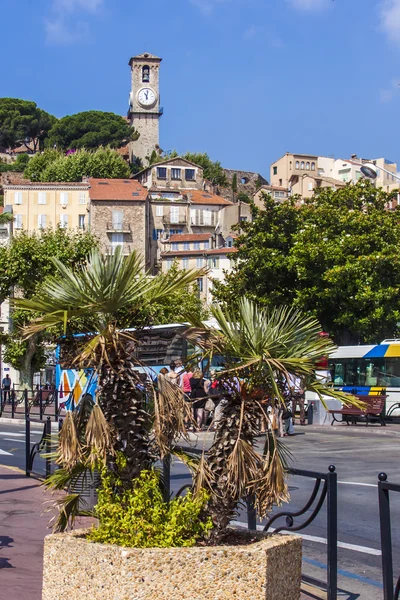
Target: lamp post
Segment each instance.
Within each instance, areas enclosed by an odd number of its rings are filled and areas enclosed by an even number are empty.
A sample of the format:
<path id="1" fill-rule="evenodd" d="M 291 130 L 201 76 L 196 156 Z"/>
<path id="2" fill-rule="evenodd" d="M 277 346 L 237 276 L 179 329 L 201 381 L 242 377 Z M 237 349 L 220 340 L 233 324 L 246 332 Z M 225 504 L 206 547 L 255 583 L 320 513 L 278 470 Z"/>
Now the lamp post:
<path id="1" fill-rule="evenodd" d="M 378 171 L 380 170 L 390 175 L 398 180 L 400 180 L 400 176 L 382 167 L 377 167 L 375 163 L 373 162 L 367 162 L 361 166 L 360 171 L 368 178 L 372 179 L 376 179 L 378 175 Z"/>

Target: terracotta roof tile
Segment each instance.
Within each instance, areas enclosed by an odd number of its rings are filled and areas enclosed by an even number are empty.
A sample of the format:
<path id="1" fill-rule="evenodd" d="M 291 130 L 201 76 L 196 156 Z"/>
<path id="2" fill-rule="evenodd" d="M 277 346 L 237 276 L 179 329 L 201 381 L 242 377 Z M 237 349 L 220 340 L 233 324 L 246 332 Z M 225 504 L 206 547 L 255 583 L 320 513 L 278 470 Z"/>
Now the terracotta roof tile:
<path id="1" fill-rule="evenodd" d="M 90 183 L 89 195 L 91 200 L 113 200 L 136 201 L 142 202 L 146 200 L 149 191 L 135 180 L 131 179 L 103 179 L 89 178 L 89 185 Z"/>
<path id="2" fill-rule="evenodd" d="M 211 249 L 197 250 L 175 251 L 162 252 L 161 257 L 163 258 L 177 256 L 175 257 L 184 256 L 194 256 L 201 255 L 205 256 L 212 255 L 221 255 L 225 254 L 234 253 L 238 251 L 238 249 L 234 247 L 225 247 L 221 248 Z"/>
<path id="3" fill-rule="evenodd" d="M 217 205 L 224 206 L 229 206 L 233 204 L 232 202 L 220 196 L 201 190 L 191 190 L 186 192 L 186 194 L 193 204 Z M 183 194 L 185 194 L 185 190 L 181 190 Z"/>
<path id="4" fill-rule="evenodd" d="M 178 242 L 205 241 L 209 240 L 212 234 L 207 233 L 203 234 L 199 233 L 196 233 L 192 234 L 175 234 L 171 235 L 169 241 L 172 242 Z"/>

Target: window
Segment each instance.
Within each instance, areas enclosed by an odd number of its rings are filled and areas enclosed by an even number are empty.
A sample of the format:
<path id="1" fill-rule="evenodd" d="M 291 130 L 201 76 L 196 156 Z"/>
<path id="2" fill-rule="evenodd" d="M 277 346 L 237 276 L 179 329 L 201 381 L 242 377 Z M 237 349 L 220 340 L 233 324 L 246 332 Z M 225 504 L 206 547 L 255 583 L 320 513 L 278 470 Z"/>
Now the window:
<path id="1" fill-rule="evenodd" d="M 190 243 L 188 242 L 184 242 L 184 250 L 190 250 Z"/>
<path id="2" fill-rule="evenodd" d="M 145 83 L 149 83 L 150 79 L 150 70 L 149 66 L 145 65 L 147 66 L 143 66 L 142 71 L 142 82 Z"/>
<path id="3" fill-rule="evenodd" d="M 122 231 L 123 227 L 123 211 L 117 210 L 113 210 L 112 213 L 112 225 L 113 229 L 118 231 Z"/>
<path id="4" fill-rule="evenodd" d="M 195 179 L 195 169 L 185 169 L 185 180 L 188 181 L 194 181 Z"/>
<path id="5" fill-rule="evenodd" d="M 304 170 L 305 166 L 305 164 L 303 160 L 301 163 L 301 169 Z"/>
<path id="6" fill-rule="evenodd" d="M 227 247 L 233 247 L 233 243 L 232 239 L 228 239 L 227 242 Z"/>
<path id="7" fill-rule="evenodd" d="M 160 179 L 166 179 L 167 177 L 167 169 L 164 167 L 157 167 L 157 178 Z"/>
<path id="8" fill-rule="evenodd" d="M 179 249 L 179 244 L 177 242 L 173 242 L 175 243 L 172 243 L 172 250 L 174 251 L 178 251 Z"/>
<path id="9" fill-rule="evenodd" d="M 79 229 L 85 230 L 85 215 L 79 215 L 78 218 L 78 223 Z"/>
<path id="10" fill-rule="evenodd" d="M 170 229 L 170 234 L 173 235 L 177 235 L 182 234 L 182 230 L 180 229 Z"/>
<path id="11" fill-rule="evenodd" d="M 153 229 L 153 239 L 154 241 L 159 240 L 163 232 L 163 229 Z M 171 232 L 172 234 L 172 231 Z"/>
<path id="12" fill-rule="evenodd" d="M 182 261 L 182 268 L 184 269 L 188 269 L 189 267 L 189 259 L 187 258 L 183 258 Z"/>
<path id="13" fill-rule="evenodd" d="M 38 192 L 38 204 L 45 205 L 47 203 L 46 200 L 46 192 Z"/>
<path id="14" fill-rule="evenodd" d="M 63 228 L 67 228 L 68 226 L 68 215 L 63 214 L 61 215 L 60 216 L 60 227 Z"/>
<path id="15" fill-rule="evenodd" d="M 314 184 L 310 183 L 308 185 L 308 190 L 311 191 L 313 190 L 313 185 Z"/>
<path id="16" fill-rule="evenodd" d="M 289 169 L 292 170 L 292 161 L 290 161 L 289 165 Z"/>
<path id="17" fill-rule="evenodd" d="M 283 182 L 282 184 L 282 179 L 279 179 L 279 186 L 282 186 Z"/>
<path id="18" fill-rule="evenodd" d="M 198 288 L 200 293 L 203 292 L 203 278 L 198 278 L 197 281 Z"/>
<path id="19" fill-rule="evenodd" d="M 208 240 L 204 242 L 204 249 L 209 249 L 209 242 Z"/>
<path id="20" fill-rule="evenodd" d="M 199 250 L 200 248 L 200 242 L 194 242 L 194 248 L 195 250 Z"/>
<path id="21" fill-rule="evenodd" d="M 18 214 L 19 215 L 15 215 L 14 222 L 14 228 L 17 229 L 21 229 L 22 227 L 22 215 Z"/>
<path id="22" fill-rule="evenodd" d="M 299 169 L 299 161 L 296 161 L 295 166 L 296 169 Z"/>
<path id="23" fill-rule="evenodd" d="M 172 168 L 171 171 L 171 179 L 176 180 L 180 180 L 181 178 L 181 169 L 179 168 Z"/>
<path id="24" fill-rule="evenodd" d="M 240 216 L 240 222 L 246 222 L 247 220 L 247 216 Z"/>
<path id="25" fill-rule="evenodd" d="M 311 162 L 311 170 L 314 171 L 315 171 L 315 162 Z"/>
<path id="26" fill-rule="evenodd" d="M 196 267 L 199 268 L 203 267 L 203 257 L 197 257 L 196 262 Z"/>
<path id="27" fill-rule="evenodd" d="M 15 205 L 19 205 L 22 204 L 22 192 L 14 192 L 14 203 Z"/>
<path id="28" fill-rule="evenodd" d="M 41 229 L 42 229 L 46 227 L 46 215 L 42 214 L 39 214 L 38 217 L 38 228 Z"/>
<path id="29" fill-rule="evenodd" d="M 156 216 L 163 216 L 163 208 L 165 208 L 161 205 L 156 205 Z"/>
<path id="30" fill-rule="evenodd" d="M 204 225 L 211 226 L 212 218 L 212 211 L 206 209 L 206 210 L 203 211 L 203 221 Z"/>
<path id="31" fill-rule="evenodd" d="M 175 223 L 179 223 L 179 207 L 173 206 L 171 206 L 170 209 L 170 220 L 171 224 Z"/>
<path id="32" fill-rule="evenodd" d="M 218 269 L 219 267 L 219 257 L 213 257 L 208 259 L 208 266 L 209 268 Z"/>
<path id="33" fill-rule="evenodd" d="M 275 191 L 274 193 L 274 197 L 277 198 L 284 198 L 285 196 L 285 192 L 283 191 Z"/>
<path id="34" fill-rule="evenodd" d="M 172 258 L 168 258 L 166 262 L 167 268 L 167 270 L 170 270 L 173 264 L 173 260 Z"/>
<path id="35" fill-rule="evenodd" d="M 79 204 L 81 205 L 85 205 L 86 203 L 86 192 L 79 192 Z"/>
<path id="36" fill-rule="evenodd" d="M 66 207 L 68 204 L 68 192 L 61 192 L 60 195 L 60 205 L 64 207 Z"/>
<path id="37" fill-rule="evenodd" d="M 277 166 L 274 166 L 273 169 L 273 175 L 277 175 L 278 170 Z"/>
<path id="38" fill-rule="evenodd" d="M 310 170 L 310 163 L 308 162 L 306 162 L 306 170 Z"/>
<path id="39" fill-rule="evenodd" d="M 123 247 L 123 245 L 124 237 L 122 233 L 112 233 L 111 236 L 111 244 L 113 254 L 114 252 L 117 247 Z"/>
<path id="40" fill-rule="evenodd" d="M 242 177 L 241 180 L 241 184 L 245 185 L 249 183 L 249 178 L 247 177 Z"/>

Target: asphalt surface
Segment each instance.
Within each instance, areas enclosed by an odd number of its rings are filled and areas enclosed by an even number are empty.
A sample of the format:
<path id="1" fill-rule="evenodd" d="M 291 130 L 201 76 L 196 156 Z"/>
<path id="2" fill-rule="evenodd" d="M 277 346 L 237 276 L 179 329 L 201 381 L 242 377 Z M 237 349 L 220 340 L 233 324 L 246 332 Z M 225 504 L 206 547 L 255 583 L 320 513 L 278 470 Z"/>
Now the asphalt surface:
<path id="1" fill-rule="evenodd" d="M 380 472 L 386 472 L 390 481 L 400 483 L 400 432 L 398 428 L 369 428 L 359 425 L 355 427 L 315 428 L 311 427 L 297 428 L 297 435 L 284 440 L 294 456 L 293 468 L 327 472 L 329 465 L 335 465 L 338 476 L 338 495 L 339 585 L 342 591 L 340 598 L 375 600 L 382 598 L 379 516 L 378 511 L 377 478 Z M 313 523 L 301 532 L 305 537 L 303 541 L 303 571 L 308 577 L 326 581 L 326 504 Z M 19 423 L 7 424 L 0 421 L 0 464 L 25 469 L 25 427 Z M 289 504 L 279 510 L 297 511 L 305 505 L 313 489 L 314 481 L 304 477 L 290 476 L 289 483 L 291 499 Z M 400 494 L 392 493 L 391 499 L 392 535 L 395 573 L 400 574 Z M 190 481 L 190 474 L 182 463 L 174 462 L 171 473 L 171 487 L 174 492 Z M 43 428 L 40 424 L 32 424 L 31 435 L 31 444 L 40 441 Z M 208 447 L 212 440 L 211 434 L 203 434 L 196 440 L 192 438 L 197 447 Z M 37 455 L 34 466 L 36 472 L 44 474 L 46 462 Z M 237 523 L 246 524 L 246 514 L 243 509 L 237 517 Z"/>

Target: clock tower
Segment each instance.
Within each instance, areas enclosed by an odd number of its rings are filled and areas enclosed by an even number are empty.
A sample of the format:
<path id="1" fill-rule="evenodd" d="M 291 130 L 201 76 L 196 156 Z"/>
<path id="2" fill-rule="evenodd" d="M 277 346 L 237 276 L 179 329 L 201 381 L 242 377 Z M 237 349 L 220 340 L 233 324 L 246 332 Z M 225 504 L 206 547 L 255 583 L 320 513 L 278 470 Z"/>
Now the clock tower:
<path id="1" fill-rule="evenodd" d="M 129 106 L 128 117 L 132 126 L 140 135 L 138 139 L 130 143 L 130 156 L 132 160 L 135 157 L 140 158 L 143 162 L 146 156 L 150 156 L 153 150 L 159 150 L 159 120 L 162 113 L 162 108 L 160 108 L 159 79 L 160 64 L 162 59 L 154 55 L 147 53 L 132 57 L 129 62 L 131 69 L 131 91 L 129 99 Z"/>

